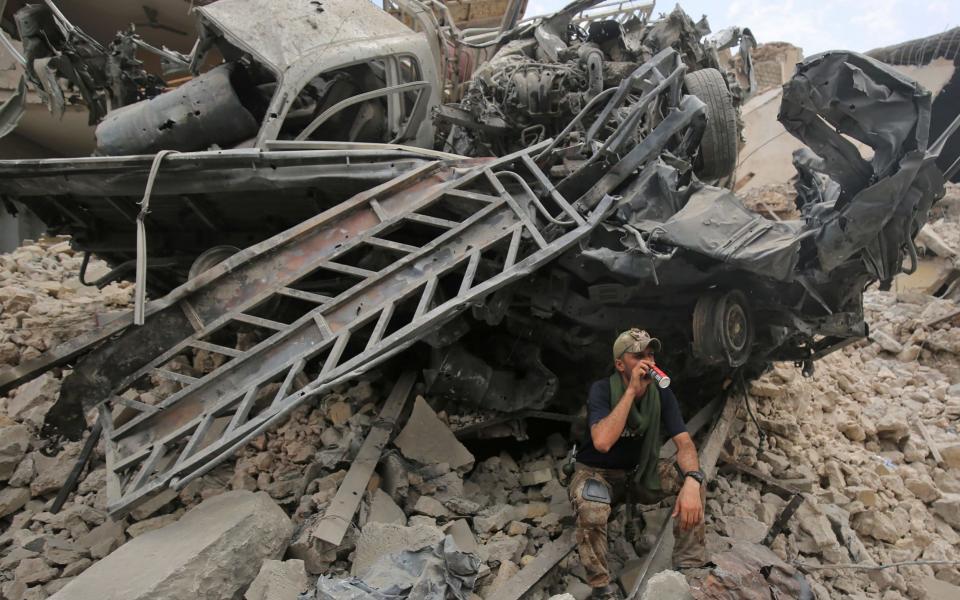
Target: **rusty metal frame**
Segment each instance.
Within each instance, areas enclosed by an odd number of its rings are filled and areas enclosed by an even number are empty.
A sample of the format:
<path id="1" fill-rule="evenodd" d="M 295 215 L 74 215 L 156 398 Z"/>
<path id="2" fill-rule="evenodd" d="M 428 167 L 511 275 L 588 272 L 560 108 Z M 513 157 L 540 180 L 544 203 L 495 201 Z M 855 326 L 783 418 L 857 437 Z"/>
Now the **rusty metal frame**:
<path id="1" fill-rule="evenodd" d="M 533 272 L 588 235 L 605 214 L 613 199 L 604 202 L 586 218 L 544 184 L 549 180 L 529 156 L 542 144 L 500 159 L 436 162 L 331 209 L 339 218 L 321 215 L 231 258 L 217 280 L 214 272 L 190 282 L 202 290 L 206 302 L 190 303 L 197 332 L 126 378 L 112 401 L 100 405 L 100 420 L 107 441 L 108 509 L 121 515 L 164 486 L 180 487 L 211 469 L 235 450 L 271 426 L 304 401 L 387 360 L 499 288 Z M 161 365 L 188 347 L 211 349 L 204 338 L 232 321 L 277 330 L 269 338 L 200 379 L 172 376 L 185 386 L 156 407 L 121 401 L 119 393 L 145 375 L 171 376 Z M 404 222 L 418 222 L 447 230 L 422 248 L 397 244 L 392 247 L 407 254 L 380 272 L 370 272 L 337 262 L 337 258 L 364 244 L 389 244 L 382 236 Z M 335 270 L 363 278 L 360 282 L 334 299 L 297 293 L 287 286 L 316 269 Z M 316 306 L 288 326 L 247 314 L 249 310 L 279 293 L 313 300 Z M 505 171 L 521 172 L 543 196 L 553 198 L 558 216 L 571 225 L 561 231 L 534 207 L 526 189 L 496 174 Z M 441 200 L 461 202 L 482 203 L 481 209 L 467 212 L 461 222 L 433 217 L 421 212 Z M 481 259 L 493 248 L 507 248 L 496 257 L 498 274 L 475 284 Z M 251 416 L 262 385 L 283 381 L 268 406 Z M 437 295 L 439 281 L 447 277 L 458 278 L 457 292 L 447 301 Z M 361 351 L 349 357 L 345 352 L 350 342 L 373 326 Z M 319 365 L 319 374 L 306 386 L 296 384 L 311 360 Z M 401 300 L 419 297 L 413 317 L 394 312 Z M 120 423 L 111 407 L 119 404 L 137 413 L 132 419 Z M 243 302 L 224 308 L 241 290 Z M 230 349 L 212 348 L 227 356 Z"/>

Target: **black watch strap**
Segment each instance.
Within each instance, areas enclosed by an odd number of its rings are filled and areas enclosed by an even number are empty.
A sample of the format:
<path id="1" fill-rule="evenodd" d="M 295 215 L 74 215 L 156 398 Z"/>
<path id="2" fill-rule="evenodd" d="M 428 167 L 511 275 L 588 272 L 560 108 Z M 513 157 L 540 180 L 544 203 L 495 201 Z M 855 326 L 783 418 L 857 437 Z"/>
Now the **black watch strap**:
<path id="1" fill-rule="evenodd" d="M 692 478 L 702 485 L 705 479 L 705 474 L 699 470 L 694 470 L 696 471 L 691 471 L 684 473 L 684 477 L 688 477 Z"/>

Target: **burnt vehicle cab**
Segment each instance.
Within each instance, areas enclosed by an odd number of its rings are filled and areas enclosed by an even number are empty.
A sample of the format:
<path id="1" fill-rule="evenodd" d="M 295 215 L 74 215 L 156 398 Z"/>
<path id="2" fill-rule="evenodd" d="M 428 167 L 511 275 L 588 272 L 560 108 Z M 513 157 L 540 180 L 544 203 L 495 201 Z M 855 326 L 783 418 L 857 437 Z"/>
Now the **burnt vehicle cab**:
<path id="1" fill-rule="evenodd" d="M 264 148 L 274 140 L 398 143 L 430 148 L 434 137 L 428 110 L 440 102 L 439 63 L 427 37 L 416 32 L 371 3 L 340 0 L 318 3 L 283 0 L 271 3 L 269 12 L 251 0 L 222 0 L 196 9 L 201 35 L 190 65 L 196 71 L 208 55 L 219 54 L 223 62 L 173 90 L 111 112 L 96 129 L 97 152 L 108 155 L 150 154 L 161 150 L 196 151 L 215 146 Z"/>

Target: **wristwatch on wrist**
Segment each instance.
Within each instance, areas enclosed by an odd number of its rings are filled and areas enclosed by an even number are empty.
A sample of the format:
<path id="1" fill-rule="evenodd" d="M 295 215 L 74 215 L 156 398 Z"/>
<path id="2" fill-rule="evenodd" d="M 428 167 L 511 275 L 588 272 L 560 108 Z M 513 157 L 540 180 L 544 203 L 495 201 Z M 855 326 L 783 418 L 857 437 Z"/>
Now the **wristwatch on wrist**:
<path id="1" fill-rule="evenodd" d="M 690 471 L 684 473 L 684 478 L 689 477 L 697 481 L 701 485 L 703 485 L 705 479 L 705 475 L 702 471 L 698 470 Z"/>

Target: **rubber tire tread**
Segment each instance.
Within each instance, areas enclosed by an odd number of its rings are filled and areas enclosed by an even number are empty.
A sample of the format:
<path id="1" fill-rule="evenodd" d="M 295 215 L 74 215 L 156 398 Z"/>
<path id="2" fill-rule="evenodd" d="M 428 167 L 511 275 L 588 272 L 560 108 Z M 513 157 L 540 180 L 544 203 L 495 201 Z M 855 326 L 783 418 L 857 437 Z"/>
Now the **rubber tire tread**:
<path id="1" fill-rule="evenodd" d="M 700 160 L 696 172 L 701 179 L 708 180 L 718 179 L 730 175 L 736 167 L 738 156 L 737 114 L 723 75 L 718 69 L 706 68 L 686 74 L 683 81 L 687 92 L 705 103 L 707 122 L 700 148 Z"/>

